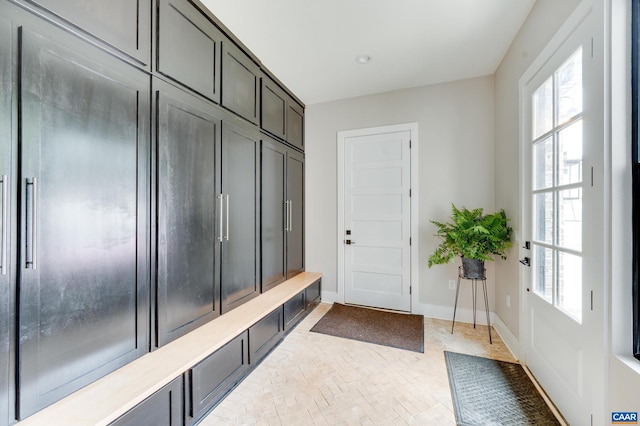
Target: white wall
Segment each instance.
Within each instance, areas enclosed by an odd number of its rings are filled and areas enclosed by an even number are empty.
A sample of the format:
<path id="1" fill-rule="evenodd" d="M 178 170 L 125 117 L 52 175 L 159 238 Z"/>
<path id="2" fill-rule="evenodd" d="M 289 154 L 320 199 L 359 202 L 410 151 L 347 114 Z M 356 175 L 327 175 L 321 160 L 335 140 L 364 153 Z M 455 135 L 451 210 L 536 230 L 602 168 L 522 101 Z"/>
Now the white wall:
<path id="1" fill-rule="evenodd" d="M 495 74 L 495 126 L 496 130 L 495 149 L 496 153 L 495 188 L 495 202 L 497 208 L 504 208 L 515 231 L 520 225 L 519 162 L 519 105 L 518 82 L 520 78 L 578 4 L 579 0 L 538 0 L 512 44 Z M 516 339 L 520 337 L 519 324 L 519 258 L 518 248 L 520 244 L 516 243 L 507 261 L 498 263 L 496 270 L 495 312 Z M 510 296 L 510 309 L 505 305 L 506 295 Z"/>
<path id="2" fill-rule="evenodd" d="M 427 259 L 438 243 L 433 234 L 435 229 L 428 219 L 446 220 L 450 213 L 450 202 L 470 208 L 483 207 L 488 211 L 494 208 L 494 153 L 493 76 L 479 78 L 312 105 L 306 107 L 305 151 L 306 155 L 306 270 L 324 272 L 323 295 L 325 300 L 335 297 L 338 289 L 337 264 L 337 235 L 336 162 L 337 156 L 336 135 L 338 131 L 411 122 L 417 122 L 419 127 L 419 189 L 420 263 L 418 299 L 412 311 L 435 317 L 451 318 L 454 293 L 448 289 L 448 280 L 456 278 L 456 264 L 427 268 Z M 462 293 L 460 305 L 463 309 L 471 307 L 470 289 Z M 489 285 L 493 286 L 493 265 L 488 265 Z"/>

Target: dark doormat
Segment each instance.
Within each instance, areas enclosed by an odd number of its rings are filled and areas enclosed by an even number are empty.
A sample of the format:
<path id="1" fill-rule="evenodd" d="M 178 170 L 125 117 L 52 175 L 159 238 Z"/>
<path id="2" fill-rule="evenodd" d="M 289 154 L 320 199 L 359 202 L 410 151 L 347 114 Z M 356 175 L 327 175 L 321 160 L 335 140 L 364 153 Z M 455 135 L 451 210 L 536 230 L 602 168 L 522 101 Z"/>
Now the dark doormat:
<path id="1" fill-rule="evenodd" d="M 330 310 L 321 318 L 311 330 L 314 332 L 402 349 L 424 353 L 424 317 L 419 315 L 395 313 L 359 307 L 350 306 L 334 303 Z"/>
<path id="2" fill-rule="evenodd" d="M 561 425 L 558 421 L 522 367 L 518 364 L 444 351 L 457 425 L 465 426 L 490 425 Z"/>

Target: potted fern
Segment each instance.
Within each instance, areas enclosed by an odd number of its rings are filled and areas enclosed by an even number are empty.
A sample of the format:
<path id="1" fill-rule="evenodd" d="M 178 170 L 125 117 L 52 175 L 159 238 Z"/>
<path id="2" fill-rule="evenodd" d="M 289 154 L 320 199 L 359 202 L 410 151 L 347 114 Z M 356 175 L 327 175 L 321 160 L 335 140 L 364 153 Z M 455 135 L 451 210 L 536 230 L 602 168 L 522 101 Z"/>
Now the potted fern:
<path id="1" fill-rule="evenodd" d="M 442 240 L 428 260 L 428 266 L 431 267 L 435 264 L 445 264 L 450 262 L 457 256 L 461 256 L 464 276 L 473 279 L 481 279 L 485 277 L 484 261 L 492 260 L 495 255 L 506 260 L 506 250 L 511 247 L 511 235 L 512 229 L 507 225 L 508 219 L 503 209 L 491 214 L 484 214 L 482 208 L 469 210 L 464 207 L 459 210 L 452 202 L 452 215 L 449 222 L 430 221 L 438 228 L 435 235 Z"/>

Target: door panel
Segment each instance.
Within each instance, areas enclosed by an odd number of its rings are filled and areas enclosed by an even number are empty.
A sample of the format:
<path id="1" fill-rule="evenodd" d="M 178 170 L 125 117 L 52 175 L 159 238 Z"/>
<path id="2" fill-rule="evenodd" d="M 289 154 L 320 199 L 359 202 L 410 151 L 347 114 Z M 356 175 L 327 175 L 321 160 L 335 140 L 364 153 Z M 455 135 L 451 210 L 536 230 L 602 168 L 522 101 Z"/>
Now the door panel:
<path id="1" fill-rule="evenodd" d="M 287 228 L 287 279 L 304 270 L 304 166 L 304 160 L 302 154 L 289 149 L 287 159 L 287 198 L 289 202 L 289 219 Z"/>
<path id="2" fill-rule="evenodd" d="M 212 115 L 213 107 L 185 92 L 158 80 L 153 80 L 157 99 L 158 145 L 158 197 L 157 201 L 158 235 L 157 300 L 158 346 L 161 346 L 219 315 L 219 301 L 218 292 L 215 230 L 216 220 L 216 146 L 219 142 L 222 122 Z"/>
<path id="3" fill-rule="evenodd" d="M 111 0 L 107 2 L 100 0 L 85 0 L 81 1 L 67 0 L 29 0 L 47 9 L 96 37 L 115 47 L 144 65 L 149 64 L 151 29 L 151 0 Z"/>
<path id="4" fill-rule="evenodd" d="M 110 426 L 182 426 L 184 423 L 184 407 L 183 403 L 184 389 L 184 376 L 180 376 L 156 392 L 134 408 L 110 424 Z"/>
<path id="5" fill-rule="evenodd" d="M 159 4 L 158 17 L 158 56 L 157 61 L 158 71 L 217 103 L 220 101 L 221 53 L 223 35 L 202 13 L 186 0 L 161 0 Z"/>
<path id="6" fill-rule="evenodd" d="M 284 140 L 286 137 L 286 132 L 287 128 L 286 124 L 287 102 L 288 95 L 274 82 L 265 75 L 262 79 L 261 100 L 261 127 L 275 136 Z"/>
<path id="7" fill-rule="evenodd" d="M 411 261 L 410 232 L 411 220 L 410 205 L 411 164 L 410 159 L 410 131 L 344 137 L 345 169 L 344 197 L 345 249 L 344 253 L 345 277 L 345 302 L 361 305 L 404 311 L 411 311 Z"/>
<path id="8" fill-rule="evenodd" d="M 287 142 L 299 149 L 304 150 L 304 109 L 294 101 L 290 99 L 287 110 Z"/>
<path id="9" fill-rule="evenodd" d="M 19 417 L 24 417 L 145 353 L 148 347 L 147 185 L 148 119 L 149 80 L 144 74 L 101 52 L 62 34 L 65 47 L 30 31 L 22 30 L 21 63 L 21 156 L 22 178 L 19 184 L 23 199 L 21 209 L 21 230 L 19 342 L 20 373 L 19 378 Z M 85 51 L 85 57 L 74 51 Z"/>
<path id="10" fill-rule="evenodd" d="M 223 121 L 222 148 L 222 197 L 224 221 L 222 240 L 222 277 L 221 281 L 222 299 L 222 312 L 227 312 L 259 294 L 260 289 L 259 266 L 259 220 L 260 215 L 259 194 L 259 134 L 251 127 L 241 128 Z"/>
<path id="11" fill-rule="evenodd" d="M 222 80 L 222 105 L 242 117 L 257 125 L 260 117 L 259 91 L 260 89 L 260 72 L 258 66 L 243 52 L 230 42 L 223 43 L 222 62 L 223 79 Z"/>
<path id="12" fill-rule="evenodd" d="M 13 147 L 11 110 L 12 106 L 13 82 L 12 66 L 13 62 L 12 45 L 13 41 L 11 23 L 0 16 L 0 58 L 4 58 L 0 63 L 0 424 L 8 424 L 9 417 L 10 383 L 9 368 L 10 356 L 12 349 L 10 328 L 13 323 L 14 312 L 11 294 L 12 295 L 15 272 L 10 266 L 12 257 L 11 249 L 12 234 L 10 224 L 12 215 L 13 176 L 12 171 Z"/>
<path id="13" fill-rule="evenodd" d="M 287 149 L 282 144 L 265 138 L 262 143 L 262 165 L 261 169 L 262 177 L 262 214 L 261 218 L 262 224 L 262 288 L 263 292 L 282 282 L 287 278 L 286 259 L 285 216 L 286 180 Z"/>

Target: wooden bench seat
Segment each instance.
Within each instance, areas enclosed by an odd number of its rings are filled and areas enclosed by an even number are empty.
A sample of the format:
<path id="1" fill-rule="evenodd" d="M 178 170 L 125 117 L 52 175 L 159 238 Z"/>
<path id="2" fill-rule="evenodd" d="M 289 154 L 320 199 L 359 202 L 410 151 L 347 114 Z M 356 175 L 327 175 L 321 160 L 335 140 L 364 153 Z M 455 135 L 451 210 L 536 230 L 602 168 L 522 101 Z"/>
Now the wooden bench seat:
<path id="1" fill-rule="evenodd" d="M 321 279 L 322 273 L 303 272 L 229 312 L 164 346 L 153 352 L 149 353 L 18 423 L 21 426 L 61 424 L 66 426 L 83 425 L 108 425 L 133 408 L 191 368 L 293 298 Z"/>

